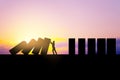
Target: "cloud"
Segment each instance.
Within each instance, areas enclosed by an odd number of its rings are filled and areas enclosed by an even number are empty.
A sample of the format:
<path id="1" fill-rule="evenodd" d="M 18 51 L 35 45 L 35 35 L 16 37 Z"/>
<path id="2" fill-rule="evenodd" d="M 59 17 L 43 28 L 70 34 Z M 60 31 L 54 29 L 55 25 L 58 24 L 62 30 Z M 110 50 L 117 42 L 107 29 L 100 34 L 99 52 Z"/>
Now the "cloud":
<path id="1" fill-rule="evenodd" d="M 3 46 L 0 46 L 0 54 L 10 54 L 9 51 L 9 49 Z"/>

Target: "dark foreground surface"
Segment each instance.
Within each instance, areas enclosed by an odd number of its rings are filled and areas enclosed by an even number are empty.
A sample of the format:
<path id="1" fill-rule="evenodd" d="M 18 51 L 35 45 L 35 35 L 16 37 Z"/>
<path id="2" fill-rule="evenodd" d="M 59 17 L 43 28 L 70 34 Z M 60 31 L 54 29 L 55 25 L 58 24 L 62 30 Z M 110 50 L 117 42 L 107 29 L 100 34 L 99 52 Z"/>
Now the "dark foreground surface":
<path id="1" fill-rule="evenodd" d="M 78 56 L 60 55 L 54 55 L 40 56 L 42 55 L 37 56 L 29 55 L 30 56 L 18 55 L 0 55 L 0 71 L 2 71 L 1 73 L 5 72 L 5 74 L 12 74 L 13 76 L 13 73 L 17 75 L 17 73 L 21 73 L 25 75 L 29 74 L 31 75 L 38 74 L 40 77 L 40 74 L 47 75 L 58 75 L 58 74 L 63 76 L 63 75 L 65 76 L 69 74 L 70 74 L 69 76 L 70 78 L 70 75 L 74 75 L 78 74 L 87 75 L 85 74 L 89 75 L 95 73 L 93 74 L 99 75 L 96 73 L 100 73 L 101 75 L 105 74 L 105 75 L 109 73 L 111 74 L 115 74 L 114 73 L 110 71 L 114 71 L 116 74 L 116 70 L 118 73 L 120 69 L 120 58 L 119 54 L 118 56 Z M 4 71 L 8 71 L 6 72 Z"/>
<path id="2" fill-rule="evenodd" d="M 5 65 L 27 65 L 25 66 L 30 65 L 37 65 L 35 66 L 50 68 L 50 67 L 53 68 L 62 67 L 60 68 L 69 67 L 74 67 L 72 68 L 76 67 L 76 68 L 81 66 L 84 65 L 95 65 L 93 64 L 98 65 L 114 65 L 118 64 L 116 65 L 120 64 L 120 55 L 114 56 L 96 56 L 98 55 L 94 56 L 79 56 L 75 55 L 77 56 L 63 55 L 50 55 L 44 56 L 40 55 L 36 56 L 32 55 L 27 56 L 25 55 L 0 55 L 0 64 Z"/>

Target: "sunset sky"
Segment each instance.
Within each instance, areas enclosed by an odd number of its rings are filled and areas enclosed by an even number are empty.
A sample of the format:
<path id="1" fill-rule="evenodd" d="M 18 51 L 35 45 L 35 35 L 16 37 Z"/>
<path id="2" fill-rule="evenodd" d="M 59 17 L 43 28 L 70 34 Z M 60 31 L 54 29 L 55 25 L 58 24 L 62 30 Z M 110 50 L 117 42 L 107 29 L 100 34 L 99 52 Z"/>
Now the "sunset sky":
<path id="1" fill-rule="evenodd" d="M 9 54 L 8 50 L 13 47 L 20 42 L 24 40 L 28 42 L 32 39 L 36 39 L 36 41 L 39 37 L 43 38 L 47 37 L 52 39 L 56 41 L 56 46 L 58 50 L 58 53 L 66 53 L 68 52 L 67 47 L 68 49 L 68 38 L 72 37 L 77 39 L 78 38 L 82 37 L 83 38 L 102 38 L 100 37 L 109 38 L 120 38 L 120 0 L 0 0 L 0 54 Z M 120 44 L 118 43 L 117 43 L 118 47 Z"/>

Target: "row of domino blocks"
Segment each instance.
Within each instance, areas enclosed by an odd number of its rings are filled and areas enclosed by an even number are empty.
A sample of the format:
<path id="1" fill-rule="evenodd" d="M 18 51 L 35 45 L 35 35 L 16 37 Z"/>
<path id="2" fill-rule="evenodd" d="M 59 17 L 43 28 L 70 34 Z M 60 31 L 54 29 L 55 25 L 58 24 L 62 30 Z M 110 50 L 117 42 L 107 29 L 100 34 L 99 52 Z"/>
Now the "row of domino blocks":
<path id="1" fill-rule="evenodd" d="M 11 49 L 9 50 L 12 55 L 16 55 L 17 53 L 21 51 L 24 55 L 28 55 L 33 48 L 32 54 L 33 53 L 35 55 L 39 55 L 39 54 L 43 55 L 47 55 L 48 50 L 50 42 L 51 42 L 51 40 L 47 38 L 43 39 L 39 38 L 37 41 L 33 39 L 27 44 L 25 41 L 23 41 Z"/>
<path id="2" fill-rule="evenodd" d="M 78 55 L 85 55 L 86 53 L 86 51 L 88 55 L 97 55 L 95 54 L 100 55 L 116 55 L 116 39 L 114 38 L 106 38 L 108 39 L 102 38 L 97 38 L 99 39 L 92 38 L 88 38 L 87 42 L 87 46 L 86 44 L 86 40 L 83 38 L 79 38 L 78 41 Z M 69 54 L 71 55 L 75 55 L 75 38 L 69 38 Z M 88 51 L 87 52 L 86 50 L 86 46 L 87 48 Z M 96 49 L 97 47 L 97 51 Z"/>

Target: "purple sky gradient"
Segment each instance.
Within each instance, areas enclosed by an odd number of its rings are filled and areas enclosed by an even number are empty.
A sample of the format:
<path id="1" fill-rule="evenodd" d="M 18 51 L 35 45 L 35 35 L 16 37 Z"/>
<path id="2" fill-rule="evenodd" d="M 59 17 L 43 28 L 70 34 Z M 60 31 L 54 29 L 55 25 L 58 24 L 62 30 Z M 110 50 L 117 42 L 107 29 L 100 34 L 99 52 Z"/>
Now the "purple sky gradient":
<path id="1" fill-rule="evenodd" d="M 120 0 L 28 0 L 30 1 L 26 0 L 0 0 L 0 9 L 1 13 L 0 18 L 1 31 L 0 31 L 2 34 L 9 33 L 9 35 L 13 37 L 12 35 L 17 31 L 28 28 L 29 28 L 35 31 L 32 32 L 38 32 L 38 29 L 40 29 L 46 26 L 41 32 L 41 36 L 43 33 L 43 37 L 45 35 L 52 36 L 53 34 L 56 38 L 57 35 L 61 37 L 105 37 L 120 37 L 119 35 L 120 33 L 120 9 Z M 39 27 L 35 26 L 34 27 L 37 29 L 33 29 L 33 26 L 32 26 L 28 26 L 27 23 L 30 23 L 33 22 L 33 25 L 35 24 L 40 26 Z M 52 30 L 52 28 L 56 30 L 57 31 Z M 15 30 L 10 30 L 12 28 Z M 38 24 L 43 24 L 41 25 Z M 49 25 L 44 25 L 47 24 Z M 63 30 L 62 32 L 60 31 Z M 10 33 L 11 31 L 11 35 Z"/>
<path id="2" fill-rule="evenodd" d="M 0 40 L 1 40 L 7 43 L 11 41 L 16 44 L 24 40 L 29 40 L 33 38 L 44 37 L 57 38 L 55 37 L 63 38 L 67 39 L 71 37 L 80 38 L 78 37 L 87 38 L 99 38 L 103 37 L 108 38 L 120 38 L 120 0 L 0 0 Z M 66 45 L 63 46 L 63 43 L 68 43 L 66 42 L 61 42 L 56 45 L 65 47 Z M 7 50 L 3 48 L 4 47 L 0 48 L 0 52 L 6 51 Z"/>

